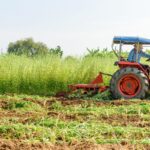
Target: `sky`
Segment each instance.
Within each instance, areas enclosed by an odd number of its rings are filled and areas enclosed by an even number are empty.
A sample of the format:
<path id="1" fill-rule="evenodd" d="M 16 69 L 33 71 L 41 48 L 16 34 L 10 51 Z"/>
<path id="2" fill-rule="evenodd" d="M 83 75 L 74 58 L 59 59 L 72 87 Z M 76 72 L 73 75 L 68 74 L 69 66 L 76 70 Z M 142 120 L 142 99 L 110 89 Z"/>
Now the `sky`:
<path id="1" fill-rule="evenodd" d="M 102 49 L 108 47 L 106 48 L 110 48 L 112 41 L 113 37 L 117 35 L 122 36 L 139 36 L 143 37 L 150 38 L 150 0 L 0 0 L 0 50 L 5 52 L 9 43 L 10 42 L 14 42 L 17 40 L 32 37 L 35 41 L 39 41 L 45 43 L 48 47 L 53 48 L 60 44 L 63 50 L 65 55 L 81 55 L 85 54 L 87 48 L 98 48 Z"/>

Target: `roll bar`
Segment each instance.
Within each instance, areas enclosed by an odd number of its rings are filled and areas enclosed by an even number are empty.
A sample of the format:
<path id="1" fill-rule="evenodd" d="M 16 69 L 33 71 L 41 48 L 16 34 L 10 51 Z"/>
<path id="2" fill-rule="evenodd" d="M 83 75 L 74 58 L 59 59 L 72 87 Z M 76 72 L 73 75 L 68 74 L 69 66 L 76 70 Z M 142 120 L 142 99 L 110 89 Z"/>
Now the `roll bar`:
<path id="1" fill-rule="evenodd" d="M 121 52 L 122 52 L 122 46 L 123 46 L 123 43 L 121 43 L 121 40 L 120 43 L 116 43 L 119 44 L 119 54 L 117 54 L 116 49 L 114 49 L 114 45 L 115 45 L 115 43 L 112 43 L 112 50 L 118 59 L 119 61 L 121 60 L 122 56 L 121 56 Z M 138 51 L 136 51 L 136 62 L 138 62 Z M 138 42 L 137 44 L 138 44 L 138 48 L 140 43 Z M 144 47 L 148 47 L 148 46 L 144 46 Z M 149 46 L 150 46 L 150 45 Z"/>

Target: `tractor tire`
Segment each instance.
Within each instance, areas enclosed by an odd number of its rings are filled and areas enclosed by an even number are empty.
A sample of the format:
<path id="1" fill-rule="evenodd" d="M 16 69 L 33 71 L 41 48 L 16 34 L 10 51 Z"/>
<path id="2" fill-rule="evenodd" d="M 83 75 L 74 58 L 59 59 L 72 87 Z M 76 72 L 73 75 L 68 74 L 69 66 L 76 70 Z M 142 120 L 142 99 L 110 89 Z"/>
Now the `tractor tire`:
<path id="1" fill-rule="evenodd" d="M 113 98 L 118 99 L 122 98 L 127 99 L 134 99 L 132 98 L 144 99 L 149 89 L 149 81 L 147 77 L 142 71 L 137 69 L 137 68 L 126 67 L 126 68 L 121 69 L 115 72 L 110 82 L 110 91 L 112 95 Z"/>

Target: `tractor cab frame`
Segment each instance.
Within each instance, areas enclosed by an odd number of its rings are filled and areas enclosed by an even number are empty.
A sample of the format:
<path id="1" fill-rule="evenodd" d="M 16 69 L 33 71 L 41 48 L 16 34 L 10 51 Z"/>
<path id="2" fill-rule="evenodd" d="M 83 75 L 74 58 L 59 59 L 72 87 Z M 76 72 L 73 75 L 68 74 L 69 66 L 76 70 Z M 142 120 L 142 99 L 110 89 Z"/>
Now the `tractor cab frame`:
<path id="1" fill-rule="evenodd" d="M 139 63 L 138 62 L 138 51 L 136 51 L 136 61 L 134 62 L 130 62 L 122 57 L 122 53 L 123 49 L 122 50 L 123 45 L 132 45 L 137 44 L 139 48 L 139 44 L 141 44 L 145 47 L 150 47 L 150 39 L 143 38 L 137 37 L 131 37 L 119 36 L 115 36 L 113 39 L 112 46 L 112 50 L 116 56 L 117 56 L 118 60 L 115 64 L 116 65 L 118 65 L 120 69 L 121 68 L 130 67 L 137 68 L 142 71 L 143 71 L 146 76 L 149 77 L 150 72 L 148 71 L 150 70 L 143 66 L 146 66 Z M 117 53 L 116 50 L 114 47 L 116 44 L 119 45 L 119 49 Z"/>

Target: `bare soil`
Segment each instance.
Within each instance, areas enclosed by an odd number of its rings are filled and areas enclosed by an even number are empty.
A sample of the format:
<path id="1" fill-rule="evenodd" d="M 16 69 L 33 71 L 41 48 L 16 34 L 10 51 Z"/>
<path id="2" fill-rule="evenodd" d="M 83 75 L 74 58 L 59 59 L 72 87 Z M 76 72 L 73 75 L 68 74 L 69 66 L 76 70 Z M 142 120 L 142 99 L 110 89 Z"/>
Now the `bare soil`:
<path id="1" fill-rule="evenodd" d="M 60 98 L 55 97 L 51 98 L 49 99 L 51 100 L 35 100 L 31 98 L 23 98 L 23 100 L 32 102 L 38 104 L 42 106 L 49 106 L 55 102 L 57 101 L 62 103 L 61 104 L 64 106 L 70 105 L 74 106 L 75 105 L 80 105 L 85 104 L 90 106 L 94 104 L 97 106 L 116 106 L 127 105 L 140 104 L 141 102 L 144 103 L 149 103 L 150 105 L 150 101 L 146 100 L 131 101 L 125 100 L 121 100 L 107 101 L 103 101 L 101 102 L 93 100 L 89 100 L 75 99 L 67 99 L 63 97 L 58 97 Z M 1 107 L 5 107 L 7 104 L 7 102 L 5 100 L 1 99 L 0 101 L 0 105 Z"/>
<path id="2" fill-rule="evenodd" d="M 107 144 L 103 145 L 93 144 L 89 142 L 79 142 L 81 143 L 76 142 L 69 144 L 71 145 L 64 144 L 60 145 L 56 145 L 40 143 L 28 143 L 24 141 L 18 140 L 8 140 L 0 139 L 0 150 L 150 150 L 150 146 L 148 145 L 130 145 L 125 142 L 123 142 L 120 144 Z"/>

